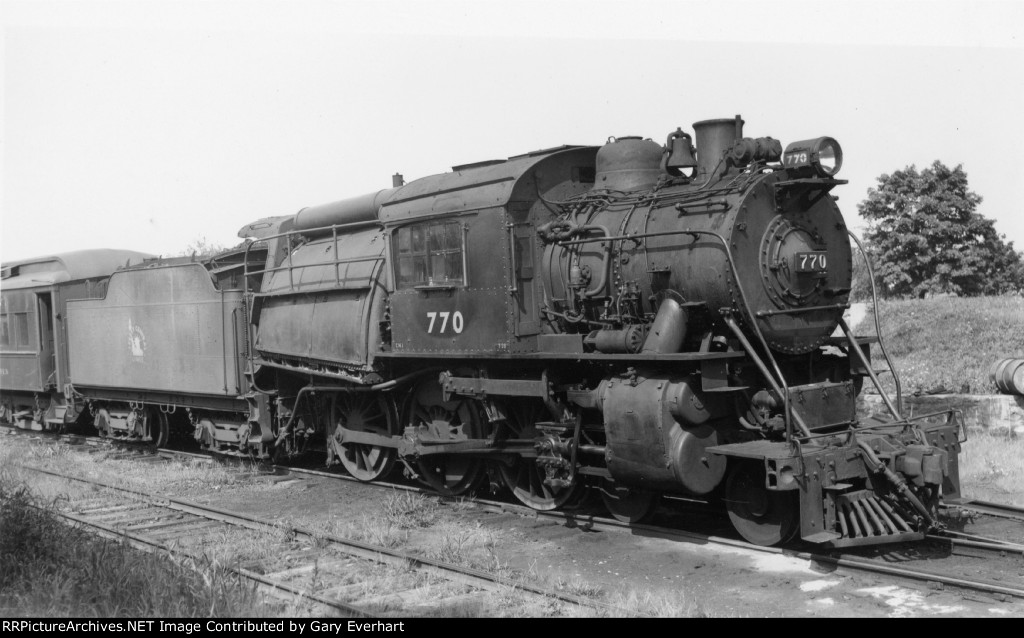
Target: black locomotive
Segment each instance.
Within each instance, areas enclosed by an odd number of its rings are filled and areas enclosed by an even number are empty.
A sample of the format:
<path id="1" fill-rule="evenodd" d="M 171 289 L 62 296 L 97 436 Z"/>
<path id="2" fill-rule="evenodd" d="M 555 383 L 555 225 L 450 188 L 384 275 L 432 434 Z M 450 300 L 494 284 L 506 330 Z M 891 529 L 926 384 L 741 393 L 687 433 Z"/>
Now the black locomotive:
<path id="1" fill-rule="evenodd" d="M 869 354 L 872 338 L 856 338 L 842 318 L 850 294 L 852 259 L 847 227 L 832 195 L 843 154 L 836 140 L 824 137 L 783 146 L 773 138 L 744 138 L 740 116 L 695 123 L 693 137 L 678 129 L 662 144 L 634 137 L 611 138 L 603 147 L 566 146 L 464 166 L 405 184 L 396 174 L 393 188 L 249 224 L 240 231 L 246 245 L 207 262 L 154 260 L 113 272 L 105 296 L 66 302 L 70 371 L 61 388 L 68 420 L 85 412 L 102 432 L 163 440 L 174 424 L 187 425 L 205 447 L 223 452 L 282 457 L 319 449 L 361 481 L 382 478 L 397 465 L 444 494 L 462 494 L 492 479 L 538 510 L 571 506 L 586 489 L 599 490 L 613 515 L 632 522 L 645 517 L 663 494 L 722 499 L 739 534 L 758 544 L 776 544 L 794 537 L 833 547 L 920 539 L 935 526 L 938 501 L 959 497 L 957 458 L 962 430 L 954 412 L 907 420 L 887 397 L 891 415 L 858 421 L 854 403 L 865 376 L 880 388 Z M 29 411 L 14 404 L 3 376 L 8 413 L 27 419 Z"/>

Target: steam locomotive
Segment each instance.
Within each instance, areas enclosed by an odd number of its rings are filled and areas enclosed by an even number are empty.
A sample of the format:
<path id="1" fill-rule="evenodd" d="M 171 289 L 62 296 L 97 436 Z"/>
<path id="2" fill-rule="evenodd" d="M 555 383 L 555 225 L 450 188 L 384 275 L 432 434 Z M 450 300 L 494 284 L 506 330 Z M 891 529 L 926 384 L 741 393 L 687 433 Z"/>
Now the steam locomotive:
<path id="1" fill-rule="evenodd" d="M 82 254 L 3 264 L 2 416 L 29 426 L 87 421 L 105 435 L 139 438 L 161 446 L 174 429 L 185 429 L 210 451 L 278 458 L 318 451 L 363 482 L 383 478 L 397 467 L 443 494 L 459 494 L 497 483 L 537 510 L 572 507 L 586 490 L 597 490 L 614 516 L 635 523 L 649 514 L 664 494 L 722 500 L 740 536 L 767 546 L 794 538 L 831 547 L 918 540 L 936 527 L 939 500 L 959 497 L 957 460 L 963 429 L 955 411 L 906 419 L 880 385 L 869 351 L 876 338 L 856 337 L 843 319 L 851 288 L 852 254 L 848 230 L 832 194 L 842 162 L 841 146 L 828 136 L 783 145 L 772 137 L 744 138 L 741 117 L 695 122 L 693 136 L 679 128 L 663 144 L 637 137 L 611 138 L 601 147 L 565 146 L 461 166 L 407 183 L 396 174 L 392 188 L 247 224 L 239 233 L 245 243 L 211 259 L 152 259 L 124 252 L 90 253 L 91 269 L 81 269 Z M 884 397 L 890 413 L 859 421 L 854 402 L 866 377 Z"/>

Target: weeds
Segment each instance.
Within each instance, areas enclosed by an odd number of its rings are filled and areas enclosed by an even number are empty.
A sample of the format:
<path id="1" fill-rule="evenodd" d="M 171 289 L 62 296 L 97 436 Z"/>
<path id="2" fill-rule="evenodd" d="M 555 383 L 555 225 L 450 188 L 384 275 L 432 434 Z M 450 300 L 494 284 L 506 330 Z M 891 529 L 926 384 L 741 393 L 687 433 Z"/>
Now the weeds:
<path id="1" fill-rule="evenodd" d="M 222 566 L 255 564 L 259 572 L 263 561 L 281 554 L 282 549 L 303 550 L 291 533 L 269 528 L 256 535 L 226 530 L 204 534 L 201 545 L 189 535 L 168 541 L 203 553 L 197 558 L 175 560 L 137 552 L 56 523 L 52 515 L 35 524 L 27 524 L 36 509 L 19 507 L 18 500 L 53 508 L 66 502 L 106 501 L 108 491 L 34 474 L 24 476 L 35 491 L 33 496 L 17 479 L 16 464 L 25 462 L 123 485 L 162 489 L 178 493 L 202 486 L 250 490 L 234 471 L 189 463 L 142 464 L 127 458 L 110 465 L 100 462 L 102 454 L 75 454 L 75 450 L 30 453 L 34 446 L 0 446 L 0 467 L 7 467 L 0 504 L 0 615 L 55 616 L 215 616 L 296 615 L 312 613 L 317 607 L 299 596 L 271 608 L 259 608 L 262 596 Z M 329 587 L 356 603 L 361 599 L 381 613 L 396 613 L 400 606 L 417 614 L 446 617 L 489 615 L 531 617 L 573 616 L 595 612 L 554 599 L 540 600 L 523 592 L 528 586 L 539 585 L 619 605 L 619 599 L 602 592 L 601 584 L 577 577 L 555 580 L 540 573 L 535 562 L 522 570 L 513 569 L 499 548 L 522 539 L 522 535 L 455 516 L 474 506 L 467 501 L 445 501 L 411 492 L 394 491 L 384 497 L 373 512 L 323 519 L 304 525 L 315 528 L 312 547 L 326 549 L 329 536 L 344 536 L 387 547 L 403 546 L 409 551 L 453 563 L 497 572 L 505 584 L 483 602 L 468 591 L 412 569 L 411 565 L 375 569 L 373 574 L 317 563 L 312 571 L 301 574 L 298 583 Z M 652 612 L 640 593 L 635 597 L 643 615 L 685 615 L 692 607 L 668 606 Z M 18 559 L 33 565 L 19 570 Z M 282 563 L 269 571 L 290 566 Z"/>
<path id="2" fill-rule="evenodd" d="M 963 444 L 959 460 L 962 493 L 971 498 L 1013 504 L 1020 506 L 1024 505 L 1024 492 L 1020 489 L 1024 482 L 1024 440 L 986 433 L 978 433 L 971 436 L 967 442 Z"/>
<path id="3" fill-rule="evenodd" d="M 657 593 L 645 590 L 629 590 L 612 596 L 614 603 L 619 609 L 642 616 L 702 618 L 709 617 L 708 612 L 697 602 L 687 596 L 682 592 L 674 593 Z"/>
<path id="4" fill-rule="evenodd" d="M 393 491 L 382 504 L 380 515 L 388 522 L 398 529 L 410 529 L 431 527 L 439 518 L 439 506 L 436 498 L 429 498 L 417 493 L 404 491 Z"/>
<path id="5" fill-rule="evenodd" d="M 74 616 L 81 617 L 157 616 L 164 617 L 233 617 L 259 615 L 261 599 L 254 587 L 241 582 L 235 575 L 208 559 L 178 559 L 137 551 L 108 540 L 97 538 L 63 523 L 52 510 L 53 503 L 42 502 L 7 472 L 0 476 L 0 601 L 0 616 L 58 617 Z"/>
<path id="6" fill-rule="evenodd" d="M 372 515 L 362 514 L 361 519 L 361 524 L 358 528 L 351 531 L 349 535 L 357 540 L 363 540 L 376 545 L 387 548 L 392 548 L 402 544 L 408 539 L 408 532 L 399 529 L 393 522 L 382 516 L 376 514 Z"/>
<path id="7" fill-rule="evenodd" d="M 586 598 L 598 598 L 603 596 L 605 592 L 600 586 L 587 582 L 577 575 L 567 579 L 561 577 L 557 577 L 554 584 L 554 588 L 559 591 Z"/>
<path id="8" fill-rule="evenodd" d="M 473 530 L 454 528 L 451 533 L 447 533 L 442 537 L 440 548 L 435 552 L 434 557 L 441 561 L 457 565 L 468 564 L 470 561 L 466 553 L 466 551 L 471 544 L 475 535 Z"/>

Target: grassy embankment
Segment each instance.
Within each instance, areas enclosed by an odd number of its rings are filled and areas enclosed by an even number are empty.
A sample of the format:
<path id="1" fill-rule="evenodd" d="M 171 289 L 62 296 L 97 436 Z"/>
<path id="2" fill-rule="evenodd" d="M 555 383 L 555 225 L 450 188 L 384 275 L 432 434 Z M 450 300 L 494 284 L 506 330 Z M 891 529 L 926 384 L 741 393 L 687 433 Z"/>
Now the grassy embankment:
<path id="1" fill-rule="evenodd" d="M 1006 358 L 1024 358 L 1024 297 L 983 297 L 979 298 L 936 298 L 921 300 L 884 301 L 879 304 L 879 315 L 886 346 L 902 378 L 904 392 L 907 396 L 918 390 L 926 392 L 942 387 L 954 393 L 966 390 L 972 394 L 993 394 L 998 392 L 989 377 L 990 368 L 996 361 Z M 963 493 L 971 498 L 1024 505 L 1024 440 L 984 434 L 973 435 L 965 445 L 960 459 Z M 873 317 L 869 313 L 858 327 L 859 334 L 874 333 Z M 882 375 L 883 384 L 890 393 L 893 388 L 890 375 Z M 884 367 L 876 345 L 872 350 L 879 367 Z M 869 382 L 864 389 L 871 391 Z"/>
<path id="2" fill-rule="evenodd" d="M 910 394 L 917 390 L 928 391 L 942 386 L 954 394 L 969 385 L 967 392 L 973 394 L 993 394 L 997 391 L 989 376 L 990 369 L 996 361 L 1007 358 L 1024 358 L 1024 297 L 982 297 L 978 298 L 935 298 L 920 300 L 880 301 L 879 316 L 886 348 L 901 376 L 904 392 Z M 858 326 L 857 333 L 874 334 L 874 323 L 870 312 Z M 872 350 L 878 367 L 885 367 L 876 345 Z M 882 375 L 888 391 L 891 386 L 891 378 Z"/>

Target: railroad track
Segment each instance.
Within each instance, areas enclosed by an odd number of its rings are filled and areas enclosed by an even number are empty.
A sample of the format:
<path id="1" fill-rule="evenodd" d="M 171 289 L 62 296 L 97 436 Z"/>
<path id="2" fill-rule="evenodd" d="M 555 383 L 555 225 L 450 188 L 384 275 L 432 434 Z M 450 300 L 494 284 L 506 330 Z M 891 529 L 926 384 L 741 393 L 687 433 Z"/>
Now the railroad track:
<path id="1" fill-rule="evenodd" d="M 805 560 L 814 565 L 840 568 L 847 571 L 878 574 L 926 584 L 961 588 L 985 593 L 1024 599 L 1024 579 L 1019 583 L 1010 585 L 1000 582 L 968 578 L 936 570 L 894 566 L 883 558 L 867 558 L 850 553 L 826 553 L 816 550 L 794 550 L 789 548 L 765 547 L 731 538 L 685 531 L 653 525 L 623 523 L 615 519 L 561 512 L 534 512 L 539 517 L 564 521 L 568 524 L 596 531 L 603 530 L 624 531 L 630 533 L 642 532 L 655 536 L 703 545 L 732 547 L 763 554 L 782 555 Z M 954 547 L 967 547 L 985 552 L 988 559 L 1003 559 L 1007 553 L 1024 555 L 1024 546 L 979 537 L 965 538 L 934 536 L 933 540 Z M 508 505 L 483 501 L 489 505 L 503 507 Z"/>
<path id="2" fill-rule="evenodd" d="M 586 513 L 567 511 L 540 511 L 518 504 L 475 497 L 472 501 L 486 511 L 511 513 L 560 522 L 568 526 L 594 531 L 607 531 L 645 534 L 705 546 L 726 546 L 763 554 L 784 555 L 805 560 L 815 565 L 842 569 L 849 572 L 877 574 L 925 584 L 929 587 L 952 587 L 976 591 L 1001 597 L 1024 598 L 1024 579 L 1015 584 L 990 580 L 966 578 L 959 574 L 930 569 L 920 569 L 893 565 L 888 557 L 870 558 L 850 553 L 826 553 L 818 550 L 766 547 L 751 544 L 737 539 L 681 530 L 662 526 L 621 522 L 616 519 Z M 949 552 L 971 550 L 966 555 L 982 559 L 1005 560 L 1007 555 L 1024 556 L 1024 545 L 957 532 L 950 532 L 944 536 L 933 535 L 929 537 L 934 543 L 949 548 Z M 430 489 L 387 482 L 362 482 L 347 476 L 330 472 L 285 466 L 281 470 L 293 473 L 330 478 L 391 489 L 406 490 L 436 496 Z M 1005 511 L 1012 511 L 1014 506 L 1000 506 Z"/>
<path id="3" fill-rule="evenodd" d="M 480 498 L 468 499 L 485 511 L 510 513 L 559 522 L 567 526 L 596 531 L 613 531 L 644 534 L 707 546 L 726 546 L 763 554 L 784 555 L 806 560 L 811 564 L 852 572 L 870 573 L 925 584 L 929 587 L 952 587 L 1005 597 L 1024 598 L 1024 578 L 1021 582 L 965 577 L 960 569 L 953 571 L 902 566 L 893 562 L 891 556 L 869 557 L 852 552 L 830 553 L 802 548 L 777 548 L 754 545 L 741 540 L 653 525 L 623 523 L 617 520 L 588 513 L 556 511 L 538 511 L 519 504 Z M 1004 560 L 1008 556 L 1024 556 L 1024 545 L 951 531 L 948 535 L 930 537 L 933 543 L 949 551 L 985 560 Z M 370 486 L 409 491 L 437 497 L 430 489 L 383 481 L 363 482 L 339 473 L 288 466 L 274 466 L 276 471 L 348 481 Z M 987 514 L 1003 513 L 1005 518 L 1016 518 L 1015 513 L 1022 511 L 1012 506 L 971 501 L 957 506 L 972 509 L 988 506 Z M 207 459 L 209 456 L 160 449 L 158 455 Z"/>
<path id="4" fill-rule="evenodd" d="M 266 588 L 281 598 L 327 609 L 342 616 L 375 618 L 384 615 L 443 615 L 451 609 L 492 609 L 510 595 L 535 598 L 550 610 L 552 602 L 564 607 L 553 611 L 582 615 L 637 615 L 611 605 L 477 569 L 303 528 L 268 522 L 248 515 L 174 498 L 165 498 L 87 478 L 72 476 L 27 465 L 18 468 L 104 489 L 104 494 L 70 502 L 59 514 L 66 519 L 108 538 L 129 542 L 132 546 L 198 558 L 210 538 L 230 538 L 232 543 L 242 545 L 250 541 L 248 536 L 273 534 L 288 539 L 268 557 L 259 558 L 234 566 L 229 570 Z M 382 567 L 393 569 L 404 584 L 381 589 L 365 576 L 378 573 Z"/>
<path id="5" fill-rule="evenodd" d="M 967 499 L 949 506 L 991 516 L 1010 519 L 1024 522 L 1024 507 L 1020 507 L 1006 504 L 1001 504 L 980 500 L 975 500 Z"/>

